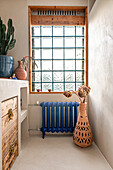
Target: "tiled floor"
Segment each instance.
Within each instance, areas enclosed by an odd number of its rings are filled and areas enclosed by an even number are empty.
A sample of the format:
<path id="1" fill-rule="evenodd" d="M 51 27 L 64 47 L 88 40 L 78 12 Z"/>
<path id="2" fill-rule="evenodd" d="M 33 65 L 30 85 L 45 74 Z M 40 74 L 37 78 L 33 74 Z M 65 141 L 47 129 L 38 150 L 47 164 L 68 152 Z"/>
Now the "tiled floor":
<path id="1" fill-rule="evenodd" d="M 20 154 L 16 160 L 11 170 L 111 170 L 110 166 L 109 165 L 103 156 L 94 143 L 90 147 L 86 148 L 81 148 L 77 146 L 73 143 L 72 136 L 48 136 L 46 135 L 45 139 L 42 139 L 41 136 L 36 136 L 30 137 L 25 141 L 22 147 L 22 150 Z"/>

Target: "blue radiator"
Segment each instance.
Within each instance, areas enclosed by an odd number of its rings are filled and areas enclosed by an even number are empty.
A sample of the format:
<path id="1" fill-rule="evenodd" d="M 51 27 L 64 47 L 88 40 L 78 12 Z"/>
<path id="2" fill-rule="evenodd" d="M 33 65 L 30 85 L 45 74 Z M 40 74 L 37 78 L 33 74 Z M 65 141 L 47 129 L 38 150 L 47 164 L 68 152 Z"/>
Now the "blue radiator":
<path id="1" fill-rule="evenodd" d="M 43 102 L 39 105 L 42 107 L 42 128 L 40 130 L 42 131 L 42 135 L 43 139 L 45 136 L 45 132 L 53 132 L 51 133 L 58 132 L 73 132 L 75 126 L 77 121 L 77 106 L 79 106 L 79 103 L 75 102 L 47 102 Z"/>

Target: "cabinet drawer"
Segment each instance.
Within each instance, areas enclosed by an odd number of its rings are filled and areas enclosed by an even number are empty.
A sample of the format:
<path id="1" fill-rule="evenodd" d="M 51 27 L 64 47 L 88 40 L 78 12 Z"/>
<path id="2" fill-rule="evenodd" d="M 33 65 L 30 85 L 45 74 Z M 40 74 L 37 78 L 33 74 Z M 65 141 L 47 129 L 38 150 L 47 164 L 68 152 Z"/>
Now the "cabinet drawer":
<path id="1" fill-rule="evenodd" d="M 8 142 L 9 144 L 12 139 L 13 138 L 16 136 L 17 139 L 18 137 L 18 127 L 16 122 L 13 126 L 13 127 L 10 128 L 2 137 L 2 151 L 5 150 L 5 147 L 6 149 Z"/>
<path id="2" fill-rule="evenodd" d="M 18 155 L 18 142 L 17 141 L 13 141 L 12 144 L 11 142 L 7 150 L 9 151 L 5 153 L 5 151 L 2 155 L 3 158 L 2 163 L 2 170 L 9 170 L 11 167 L 13 163 Z"/>
<path id="3" fill-rule="evenodd" d="M 12 111 L 13 115 L 11 118 L 12 119 L 10 119 L 8 114 L 3 117 L 2 118 L 2 135 L 4 135 L 13 125 L 14 127 L 14 123 L 17 123 L 17 109 L 16 109 Z"/>
<path id="4" fill-rule="evenodd" d="M 2 102 L 1 104 L 2 112 L 2 117 L 7 114 L 9 109 L 11 108 L 13 111 L 16 107 L 17 109 L 17 97 L 14 97 L 12 98 Z"/>

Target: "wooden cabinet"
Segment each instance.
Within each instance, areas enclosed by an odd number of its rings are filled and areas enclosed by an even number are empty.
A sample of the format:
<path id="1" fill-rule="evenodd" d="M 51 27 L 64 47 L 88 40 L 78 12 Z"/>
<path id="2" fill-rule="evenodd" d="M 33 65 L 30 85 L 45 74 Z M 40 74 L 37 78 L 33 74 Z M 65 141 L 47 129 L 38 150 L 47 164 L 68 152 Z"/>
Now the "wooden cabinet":
<path id="1" fill-rule="evenodd" d="M 17 101 L 17 97 L 14 97 L 12 98 L 2 102 L 1 104 L 2 114 L 2 170 L 9 170 L 11 167 L 18 154 L 18 114 Z"/>

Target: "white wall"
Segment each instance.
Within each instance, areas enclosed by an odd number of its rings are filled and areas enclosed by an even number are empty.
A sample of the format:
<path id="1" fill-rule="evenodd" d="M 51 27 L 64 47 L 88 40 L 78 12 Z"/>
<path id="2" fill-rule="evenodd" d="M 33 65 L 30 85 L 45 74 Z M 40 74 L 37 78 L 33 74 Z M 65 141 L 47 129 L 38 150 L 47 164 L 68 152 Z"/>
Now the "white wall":
<path id="1" fill-rule="evenodd" d="M 13 24 L 15 28 L 15 35 L 16 43 L 14 48 L 8 52 L 8 55 L 10 55 L 14 57 L 14 67 L 16 68 L 18 64 L 17 65 L 17 61 L 22 59 L 24 56 L 28 55 L 28 13 L 27 4 L 27 0 L 0 0 L 0 16 L 5 24 L 7 24 L 8 19 L 11 18 L 13 20 Z"/>
<path id="2" fill-rule="evenodd" d="M 89 15 L 89 66 L 88 64 L 89 72 L 89 85 L 91 88 L 91 92 L 89 96 L 89 116 L 93 131 L 94 139 L 97 145 L 100 149 L 101 151 L 113 168 L 113 0 L 96 0 L 96 1 Z"/>

